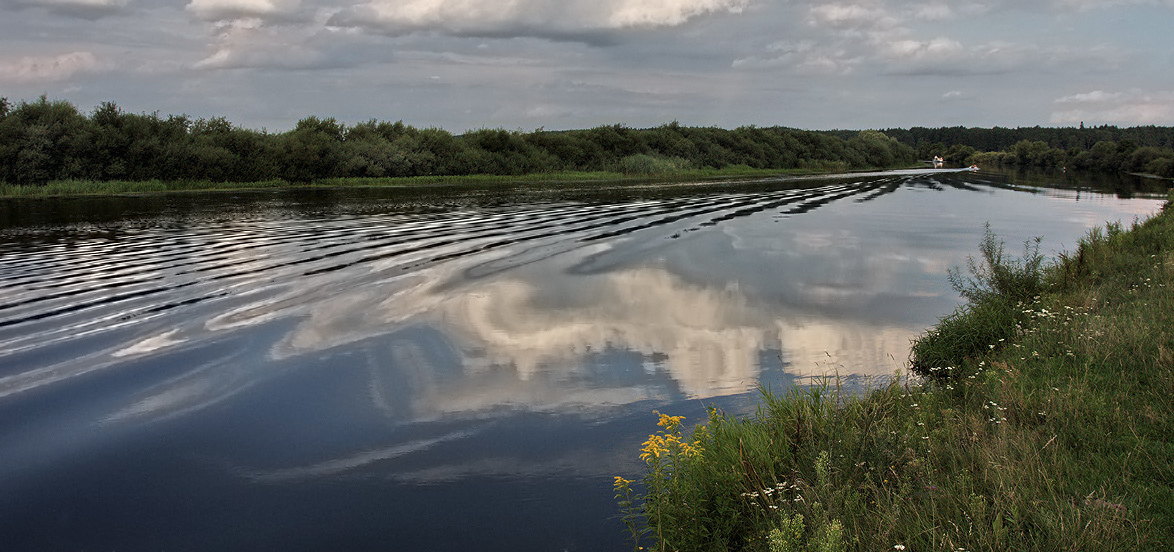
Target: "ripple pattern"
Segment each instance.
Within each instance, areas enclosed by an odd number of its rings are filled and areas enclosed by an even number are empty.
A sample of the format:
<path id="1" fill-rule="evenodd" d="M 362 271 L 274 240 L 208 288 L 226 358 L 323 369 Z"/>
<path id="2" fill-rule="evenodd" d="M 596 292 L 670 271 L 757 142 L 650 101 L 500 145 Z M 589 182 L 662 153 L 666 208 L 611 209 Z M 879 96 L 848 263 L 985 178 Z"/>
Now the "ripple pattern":
<path id="1" fill-rule="evenodd" d="M 21 359 L 74 342 L 147 323 L 180 325 L 213 318 L 239 306 L 241 298 L 289 288 L 339 290 L 401 276 L 425 267 L 477 258 L 462 268 L 473 278 L 588 244 L 618 240 L 637 233 L 661 232 L 668 238 L 761 212 L 793 217 L 837 200 L 853 197 L 867 201 L 903 186 L 941 186 L 916 175 L 816 182 L 802 187 L 791 185 L 768 191 L 739 191 L 737 184 L 722 192 L 624 201 L 559 201 L 461 208 L 440 212 L 434 210 L 345 215 L 324 219 L 284 216 L 221 217 L 167 225 L 131 220 L 101 233 L 87 227 L 43 247 L 20 246 L 36 230 L 7 231 L 0 250 L 0 367 L 0 395 L 22 388 L 11 380 L 29 367 Z"/>

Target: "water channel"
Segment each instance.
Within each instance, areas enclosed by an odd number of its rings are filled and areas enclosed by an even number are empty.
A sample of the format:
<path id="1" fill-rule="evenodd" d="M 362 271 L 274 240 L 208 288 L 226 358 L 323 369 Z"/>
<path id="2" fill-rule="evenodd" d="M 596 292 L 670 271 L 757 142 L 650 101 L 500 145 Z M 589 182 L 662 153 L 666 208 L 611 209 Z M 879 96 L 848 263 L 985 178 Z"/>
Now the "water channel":
<path id="1" fill-rule="evenodd" d="M 713 183 L 338 189 L 0 201 L 0 539 L 14 550 L 418 549 L 441 550 L 621 550 L 627 545 L 611 492 L 612 475 L 639 476 L 638 444 L 656 428 L 653 409 L 699 420 L 708 404 L 736 413 L 752 410 L 758 385 L 779 389 L 833 374 L 862 387 L 902 372 L 912 338 L 960 303 L 945 274 L 975 252 L 986 222 L 1015 252 L 1024 240 L 1040 235 L 1045 254 L 1070 249 L 1089 228 L 1112 220 L 1131 221 L 1159 210 L 1160 195 L 1107 190 L 1072 177 L 915 171 L 822 178 Z"/>

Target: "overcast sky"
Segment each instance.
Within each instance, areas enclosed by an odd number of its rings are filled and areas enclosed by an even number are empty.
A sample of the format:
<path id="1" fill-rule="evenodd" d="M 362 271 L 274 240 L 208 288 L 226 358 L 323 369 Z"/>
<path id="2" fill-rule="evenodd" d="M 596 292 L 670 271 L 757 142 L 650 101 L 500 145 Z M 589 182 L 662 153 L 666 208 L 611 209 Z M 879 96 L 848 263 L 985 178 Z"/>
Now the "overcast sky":
<path id="1" fill-rule="evenodd" d="M 645 128 L 676 120 L 685 125 L 781 125 L 809 129 L 938 126 L 1174 125 L 1174 0 L 845 0 L 347 0 L 0 0 L 0 95 L 13 100 L 66 99 L 87 113 L 102 101 L 113 101 L 127 111 L 226 118 L 245 127 L 284 131 L 309 114 L 352 123 L 373 118 L 461 132 L 481 127 L 529 130 L 580 128 L 616 123 Z"/>

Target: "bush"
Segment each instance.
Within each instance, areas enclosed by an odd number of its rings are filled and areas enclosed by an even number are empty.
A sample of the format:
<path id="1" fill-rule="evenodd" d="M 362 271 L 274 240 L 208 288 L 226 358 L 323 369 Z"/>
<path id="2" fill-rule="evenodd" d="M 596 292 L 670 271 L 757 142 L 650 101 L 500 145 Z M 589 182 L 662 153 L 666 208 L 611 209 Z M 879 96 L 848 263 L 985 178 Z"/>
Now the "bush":
<path id="1" fill-rule="evenodd" d="M 942 320 L 932 329 L 914 340 L 910 355 L 911 370 L 920 375 L 935 378 L 949 377 L 964 360 L 994 349 L 1015 335 L 1016 329 L 1024 317 L 1022 305 L 1032 303 L 1045 288 L 1043 258 L 1039 251 L 1039 238 L 1025 242 L 1023 257 L 1015 260 L 1005 253 L 1004 244 L 991 230 L 988 223 L 980 245 L 981 261 L 968 258 L 966 275 L 957 267 L 949 270 L 949 280 L 952 286 L 967 302 Z"/>
<path id="2" fill-rule="evenodd" d="M 1174 178 L 1174 158 L 1164 157 L 1166 158 L 1158 158 L 1151 161 L 1144 166 L 1144 172 L 1168 178 Z"/>
<path id="3" fill-rule="evenodd" d="M 972 303 L 981 302 L 996 297 L 1006 299 L 1012 302 L 1026 302 L 1043 291 L 1043 257 L 1039 252 L 1040 237 L 1024 242 L 1024 253 L 1022 259 L 1014 259 L 1005 254 L 1004 243 L 991 231 L 989 223 L 985 227 L 984 236 L 979 248 L 982 256 L 982 263 L 976 262 L 973 257 L 968 257 L 967 268 L 970 275 L 966 275 L 956 267 L 949 270 L 949 280 L 953 288 Z"/>

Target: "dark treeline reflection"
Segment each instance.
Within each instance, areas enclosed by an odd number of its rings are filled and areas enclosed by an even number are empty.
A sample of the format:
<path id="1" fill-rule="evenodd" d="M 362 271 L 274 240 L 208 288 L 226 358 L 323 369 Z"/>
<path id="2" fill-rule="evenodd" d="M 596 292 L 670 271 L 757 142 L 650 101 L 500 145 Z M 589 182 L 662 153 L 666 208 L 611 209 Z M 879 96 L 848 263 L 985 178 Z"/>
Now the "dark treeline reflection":
<path id="1" fill-rule="evenodd" d="M 172 224 L 180 226 L 194 220 L 243 219 L 256 212 L 279 210 L 306 220 L 336 217 L 341 215 L 406 214 L 417 216 L 467 209 L 490 209 L 521 205 L 567 202 L 587 204 L 612 204 L 637 201 L 679 202 L 682 192 L 679 186 L 574 186 L 503 182 L 491 184 L 438 185 L 423 187 L 359 188 L 297 188 L 286 190 L 249 190 L 163 196 L 153 194 L 71 197 L 49 201 L 15 198 L 0 198 L 0 228 L 8 229 L 8 241 L 16 241 L 27 230 L 41 240 L 52 234 L 42 231 L 47 226 L 60 226 L 71 232 L 101 233 L 130 221 L 157 226 Z M 779 189 L 804 190 L 816 184 L 802 179 L 782 183 L 777 179 L 759 179 L 737 182 L 690 184 L 687 203 L 707 194 L 726 194 L 733 190 L 756 195 Z M 816 183 L 860 186 L 860 178 L 820 178 Z M 916 187 L 916 181 L 889 177 L 881 180 L 891 192 L 902 182 Z M 862 187 L 871 191 L 872 185 Z"/>
<path id="2" fill-rule="evenodd" d="M 241 128 L 223 118 L 193 119 L 186 116 L 125 113 L 113 103 L 103 103 L 87 116 L 69 102 L 42 99 L 32 102 L 0 102 L 0 179 L 10 184 L 40 184 L 55 180 L 204 180 L 222 182 L 250 182 L 277 179 L 302 182 L 325 178 L 487 174 L 506 175 L 560 171 L 615 171 L 642 175 L 688 168 L 723 168 L 742 165 L 757 169 L 793 168 L 844 169 L 907 164 L 915 160 L 915 150 L 875 131 L 861 131 L 846 139 L 826 133 L 780 128 L 743 127 L 733 130 L 681 126 L 675 123 L 649 129 L 632 129 L 619 124 L 582 130 L 525 132 L 486 128 L 457 136 L 437 128 L 418 129 L 400 122 L 370 121 L 349 126 L 330 118 L 306 117 L 288 132 L 274 133 Z"/>

